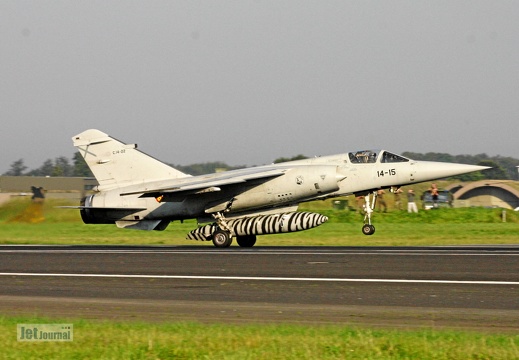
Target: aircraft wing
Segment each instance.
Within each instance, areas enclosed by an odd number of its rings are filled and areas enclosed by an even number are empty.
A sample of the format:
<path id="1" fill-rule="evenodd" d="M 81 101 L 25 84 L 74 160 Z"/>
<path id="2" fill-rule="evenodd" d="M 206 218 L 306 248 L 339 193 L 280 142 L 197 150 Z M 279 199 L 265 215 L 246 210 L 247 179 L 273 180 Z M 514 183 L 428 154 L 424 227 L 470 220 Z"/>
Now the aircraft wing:
<path id="1" fill-rule="evenodd" d="M 221 186 L 226 186 L 253 181 L 253 180 L 268 179 L 284 175 L 288 168 L 270 167 L 264 168 L 253 168 L 229 171 L 215 174 L 190 177 L 186 179 L 176 180 L 172 186 L 121 193 L 122 196 L 141 194 L 140 197 L 155 197 L 167 194 L 198 194 L 219 191 Z"/>

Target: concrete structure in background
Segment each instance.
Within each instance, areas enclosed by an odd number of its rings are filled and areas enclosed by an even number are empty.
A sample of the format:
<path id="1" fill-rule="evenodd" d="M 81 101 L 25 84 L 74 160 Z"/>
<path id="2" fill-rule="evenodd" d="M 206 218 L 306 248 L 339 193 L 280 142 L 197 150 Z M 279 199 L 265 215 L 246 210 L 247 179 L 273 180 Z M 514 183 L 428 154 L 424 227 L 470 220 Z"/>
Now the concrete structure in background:
<path id="1" fill-rule="evenodd" d="M 517 182 L 506 180 L 484 180 L 473 182 L 462 185 L 452 185 L 445 188 L 453 194 L 453 207 L 469 207 L 473 206 L 496 207 L 507 209 L 516 209 L 519 205 L 519 187 Z"/>
<path id="2" fill-rule="evenodd" d="M 93 189 L 97 185 L 97 181 L 93 178 L 71 177 L 50 177 L 16 176 L 0 176 L 0 203 L 7 201 L 13 196 L 33 196 L 32 187 L 43 188 L 45 197 L 50 198 L 70 199 L 78 201 Z"/>

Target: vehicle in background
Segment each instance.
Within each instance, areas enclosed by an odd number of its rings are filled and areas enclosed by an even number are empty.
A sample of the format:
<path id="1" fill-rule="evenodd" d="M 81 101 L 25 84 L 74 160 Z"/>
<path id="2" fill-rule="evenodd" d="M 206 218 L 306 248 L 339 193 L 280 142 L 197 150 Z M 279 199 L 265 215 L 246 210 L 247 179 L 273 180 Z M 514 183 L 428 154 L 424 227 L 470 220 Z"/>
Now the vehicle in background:
<path id="1" fill-rule="evenodd" d="M 437 208 L 444 208 L 453 207 L 453 196 L 451 192 L 447 190 L 439 190 L 438 195 Z M 434 204 L 430 190 L 426 190 L 421 196 L 422 206 L 423 209 L 427 210 L 435 208 Z"/>

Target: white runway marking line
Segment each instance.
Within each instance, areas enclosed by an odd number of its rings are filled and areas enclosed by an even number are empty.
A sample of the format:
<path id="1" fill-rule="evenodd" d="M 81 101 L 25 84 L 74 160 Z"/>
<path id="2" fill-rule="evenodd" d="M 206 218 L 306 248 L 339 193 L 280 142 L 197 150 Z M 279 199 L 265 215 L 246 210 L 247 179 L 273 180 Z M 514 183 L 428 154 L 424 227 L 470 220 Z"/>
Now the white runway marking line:
<path id="1" fill-rule="evenodd" d="M 71 277 L 114 278 L 132 278 L 155 279 L 184 279 L 207 280 L 233 280 L 266 281 L 295 281 L 318 282 L 352 282 L 405 283 L 455 284 L 484 285 L 519 285 L 519 282 L 511 281 L 468 281 L 446 280 L 417 280 L 395 279 L 359 279 L 337 278 L 305 278 L 283 277 L 253 277 L 231 276 L 201 276 L 179 275 L 143 275 L 135 274 L 131 275 L 115 274 L 80 274 L 62 273 L 64 274 L 54 273 L 0 273 L 0 276 L 54 277 Z"/>
<path id="2" fill-rule="evenodd" d="M 203 251 L 153 250 L 0 250 L 0 253 L 12 253 L 25 254 L 29 253 L 50 254 L 130 254 L 144 254 L 157 255 L 161 254 L 182 255 L 279 255 L 315 255 L 332 256 L 355 255 L 386 256 L 519 256 L 518 252 L 496 251 L 491 251 L 475 253 L 467 252 L 453 253 L 422 251 L 418 250 L 400 251 L 385 250 L 363 251 L 327 252 L 279 251 L 228 251 Z"/>

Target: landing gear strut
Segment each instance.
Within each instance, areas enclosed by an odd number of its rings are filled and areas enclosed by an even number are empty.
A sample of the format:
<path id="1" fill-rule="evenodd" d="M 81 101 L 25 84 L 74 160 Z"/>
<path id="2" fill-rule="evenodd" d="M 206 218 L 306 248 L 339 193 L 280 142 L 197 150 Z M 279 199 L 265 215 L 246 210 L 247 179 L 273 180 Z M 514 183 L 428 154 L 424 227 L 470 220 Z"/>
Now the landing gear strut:
<path id="1" fill-rule="evenodd" d="M 212 214 L 216 221 L 217 229 L 213 232 L 212 237 L 212 241 L 216 248 L 226 248 L 230 246 L 232 242 L 232 231 L 222 213 L 218 212 L 219 213 Z"/>
<path id="2" fill-rule="evenodd" d="M 368 193 L 365 197 L 365 206 L 364 204 L 365 209 L 364 224 L 362 228 L 362 232 L 366 235 L 370 235 L 374 234 L 375 230 L 375 228 L 371 223 L 371 215 L 373 212 L 375 207 L 377 194 L 377 191 L 373 191 L 372 194 Z M 370 195 L 372 196 L 372 199 L 370 199 Z"/>

